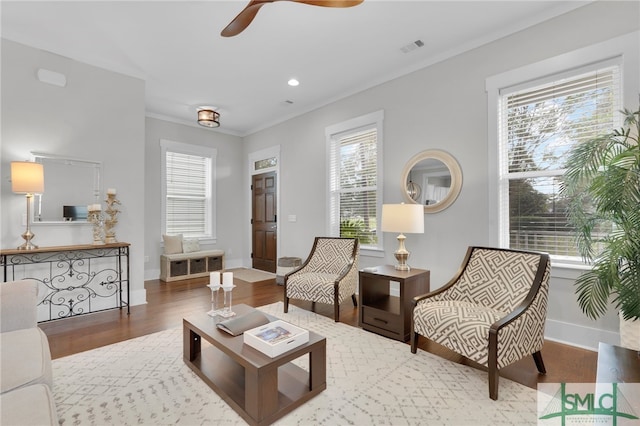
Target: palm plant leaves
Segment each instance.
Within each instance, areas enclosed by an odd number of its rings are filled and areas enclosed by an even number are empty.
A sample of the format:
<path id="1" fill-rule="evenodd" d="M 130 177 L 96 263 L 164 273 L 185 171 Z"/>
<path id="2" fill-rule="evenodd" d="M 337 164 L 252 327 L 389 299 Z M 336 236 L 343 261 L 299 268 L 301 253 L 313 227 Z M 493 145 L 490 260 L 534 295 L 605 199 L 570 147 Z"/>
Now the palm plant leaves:
<path id="1" fill-rule="evenodd" d="M 619 288 L 617 300 L 615 300 L 616 305 L 623 314 L 623 318 L 627 320 L 639 317 L 636 313 L 640 312 L 640 297 L 638 296 L 640 293 L 640 266 L 636 262 L 635 266 L 622 273 L 621 284 Z"/>
<path id="2" fill-rule="evenodd" d="M 576 282 L 576 291 L 579 305 L 585 314 L 594 319 L 604 314 L 607 310 L 611 295 L 615 305 L 622 313 L 625 319 L 640 318 L 640 149 L 638 137 L 640 133 L 640 110 L 632 112 L 628 110 L 622 111 L 625 116 L 624 127 L 578 145 L 569 155 L 562 191 L 569 199 L 568 212 L 569 222 L 575 227 L 577 247 L 584 259 L 592 263 L 593 268 L 579 277 Z"/>

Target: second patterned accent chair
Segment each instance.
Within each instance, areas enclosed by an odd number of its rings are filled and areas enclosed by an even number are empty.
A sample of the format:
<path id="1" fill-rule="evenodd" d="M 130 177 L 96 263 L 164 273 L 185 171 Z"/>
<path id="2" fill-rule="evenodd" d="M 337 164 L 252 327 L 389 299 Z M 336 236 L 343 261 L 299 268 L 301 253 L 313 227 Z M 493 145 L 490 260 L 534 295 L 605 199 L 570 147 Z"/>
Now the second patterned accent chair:
<path id="1" fill-rule="evenodd" d="M 359 243 L 357 239 L 347 238 L 316 237 L 310 255 L 300 268 L 284 276 L 284 313 L 288 312 L 289 299 L 298 299 L 312 302 L 312 310 L 315 310 L 315 302 L 334 305 L 334 321 L 339 322 L 339 305 L 350 296 L 353 302 L 357 307 L 356 291 L 358 284 L 358 267 Z"/>
<path id="2" fill-rule="evenodd" d="M 550 260 L 547 254 L 506 249 L 475 247 L 469 247 L 461 267 L 454 278 L 442 287 L 430 293 L 415 297 L 413 301 L 411 344 L 411 353 L 416 353 L 419 334 L 489 369 L 489 397 L 495 401 L 498 397 L 498 382 L 500 369 L 528 355 L 532 355 L 538 370 L 542 375 L 546 372 L 540 351 L 543 345 L 550 272 Z"/>

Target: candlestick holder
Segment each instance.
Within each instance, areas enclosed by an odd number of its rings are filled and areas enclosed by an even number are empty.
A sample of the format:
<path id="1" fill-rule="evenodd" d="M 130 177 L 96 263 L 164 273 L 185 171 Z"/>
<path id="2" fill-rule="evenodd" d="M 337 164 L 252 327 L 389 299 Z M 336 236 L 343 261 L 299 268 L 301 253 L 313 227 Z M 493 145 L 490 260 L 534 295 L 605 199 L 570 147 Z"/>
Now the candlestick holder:
<path id="1" fill-rule="evenodd" d="M 207 285 L 211 290 L 211 310 L 206 313 L 210 316 L 214 317 L 221 314 L 222 308 L 220 305 L 219 289 L 223 287 L 219 284 L 211 283 Z"/>
<path id="2" fill-rule="evenodd" d="M 232 309 L 232 290 L 236 285 L 226 285 L 226 284 L 222 286 L 224 299 L 223 307 L 222 311 L 220 311 L 218 315 L 226 318 L 231 317 L 237 315 Z"/>
<path id="3" fill-rule="evenodd" d="M 107 207 L 105 211 L 107 216 L 104 221 L 105 241 L 107 244 L 112 243 L 116 243 L 117 241 L 114 228 L 117 223 L 118 223 L 117 216 L 120 211 L 116 207 L 117 205 L 121 205 L 120 201 L 116 199 L 116 193 L 107 193 L 107 199 L 105 200 Z"/>
<path id="4" fill-rule="evenodd" d="M 88 215 L 87 219 L 93 226 L 93 245 L 105 245 L 104 236 L 104 219 L 101 211 L 98 205 L 92 205 L 88 211 Z"/>

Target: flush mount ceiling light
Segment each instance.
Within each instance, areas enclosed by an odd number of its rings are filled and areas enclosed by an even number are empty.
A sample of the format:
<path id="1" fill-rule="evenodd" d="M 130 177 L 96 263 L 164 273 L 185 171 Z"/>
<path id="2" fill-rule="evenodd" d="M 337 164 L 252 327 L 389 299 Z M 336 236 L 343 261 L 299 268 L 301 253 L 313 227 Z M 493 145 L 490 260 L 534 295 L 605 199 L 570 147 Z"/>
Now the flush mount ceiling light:
<path id="1" fill-rule="evenodd" d="M 212 109 L 204 108 L 198 110 L 198 124 L 207 127 L 211 128 L 215 128 L 220 126 L 220 114 Z"/>
<path id="2" fill-rule="evenodd" d="M 299 81 L 297 79 L 293 78 L 288 81 L 288 85 L 294 87 L 299 85 Z"/>

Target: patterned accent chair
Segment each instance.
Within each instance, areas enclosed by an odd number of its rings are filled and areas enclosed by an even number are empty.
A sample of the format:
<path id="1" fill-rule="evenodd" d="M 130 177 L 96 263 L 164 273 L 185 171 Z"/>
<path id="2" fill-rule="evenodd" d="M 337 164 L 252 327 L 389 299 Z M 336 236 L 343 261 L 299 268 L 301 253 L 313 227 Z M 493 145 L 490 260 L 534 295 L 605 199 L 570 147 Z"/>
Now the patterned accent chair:
<path id="1" fill-rule="evenodd" d="M 452 350 L 477 363 L 487 367 L 489 375 L 489 394 L 491 399 L 498 400 L 499 369 L 511 364 L 528 355 L 532 355 L 538 370 L 542 375 L 546 373 L 540 350 L 543 346 L 550 273 L 550 260 L 547 254 L 506 249 L 469 247 L 461 267 L 455 277 L 442 287 L 432 292 L 414 298 L 411 329 L 411 352 L 416 354 L 419 334 Z"/>
<path id="2" fill-rule="evenodd" d="M 284 276 L 284 313 L 288 312 L 289 298 L 312 301 L 312 308 L 315 312 L 315 302 L 334 304 L 334 320 L 339 323 L 339 305 L 350 296 L 355 307 L 357 304 L 357 300 L 355 295 L 358 284 L 358 269 L 359 243 L 357 239 L 346 238 L 316 237 L 310 255 L 300 268 Z"/>

